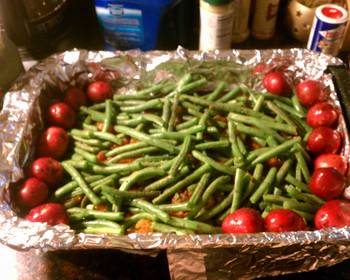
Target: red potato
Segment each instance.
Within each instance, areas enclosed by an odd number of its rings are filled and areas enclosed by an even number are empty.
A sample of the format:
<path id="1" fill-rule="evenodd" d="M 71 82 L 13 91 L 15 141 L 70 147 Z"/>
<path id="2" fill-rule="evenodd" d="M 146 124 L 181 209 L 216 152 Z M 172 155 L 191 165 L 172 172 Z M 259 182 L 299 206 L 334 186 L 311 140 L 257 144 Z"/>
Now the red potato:
<path id="1" fill-rule="evenodd" d="M 26 217 L 27 220 L 33 222 L 45 222 L 50 225 L 53 226 L 59 224 L 68 224 L 69 220 L 64 207 L 60 204 L 56 203 L 47 203 L 38 206 L 30 210 L 30 211 Z"/>
<path id="2" fill-rule="evenodd" d="M 264 231 L 264 221 L 260 214 L 257 210 L 250 208 L 240 208 L 233 213 L 229 214 L 225 219 L 222 224 L 222 229 L 223 233 L 231 233 L 229 234 L 238 233 L 253 233 L 260 232 Z"/>
<path id="3" fill-rule="evenodd" d="M 258 75 L 263 73 L 267 71 L 269 67 L 267 67 L 269 66 L 263 63 L 258 63 L 260 64 L 256 64 L 251 71 L 252 75 Z"/>
<path id="4" fill-rule="evenodd" d="M 343 194 L 345 187 L 345 177 L 341 174 L 334 168 L 320 168 L 315 170 L 311 177 L 309 185 L 312 192 L 316 195 L 326 200 L 331 200 L 339 197 Z"/>
<path id="5" fill-rule="evenodd" d="M 336 123 L 338 119 L 338 113 L 334 106 L 330 104 L 325 102 L 321 102 L 314 105 L 308 110 L 307 117 L 307 123 L 312 127 L 330 127 Z"/>
<path id="6" fill-rule="evenodd" d="M 69 141 L 68 133 L 63 129 L 59 127 L 52 126 L 45 130 L 41 136 L 38 142 L 37 147 L 37 154 L 41 157 L 51 157 L 55 159 L 60 159 L 64 156 L 66 152 L 68 147 Z"/>
<path id="7" fill-rule="evenodd" d="M 340 173 L 345 176 L 347 169 L 347 163 L 346 159 L 342 156 L 341 155 L 333 154 L 327 153 L 329 154 L 322 154 L 315 159 L 314 164 L 314 168 L 315 170 L 321 168 L 328 168 L 330 167 L 335 169 Z"/>
<path id="8" fill-rule="evenodd" d="M 334 154 L 338 152 L 341 146 L 342 140 L 340 133 L 337 131 L 327 127 L 317 127 L 319 128 L 314 128 L 310 134 L 307 141 L 307 146 L 308 150 L 315 154 L 334 153 Z"/>
<path id="9" fill-rule="evenodd" d="M 43 181 L 49 185 L 50 186 L 56 186 L 61 183 L 64 177 L 64 172 L 63 168 L 60 163 L 56 160 L 50 157 L 42 157 L 37 159 L 32 163 L 31 170 L 33 176 Z"/>
<path id="10" fill-rule="evenodd" d="M 21 185 L 17 194 L 17 199 L 20 205 L 27 208 L 31 208 L 36 206 L 44 202 L 48 197 L 49 189 L 47 185 L 42 181 L 34 177 L 30 177 L 32 178 L 29 178 Z"/>
<path id="11" fill-rule="evenodd" d="M 317 211 L 314 218 L 314 222 L 316 229 L 321 229 L 330 227 L 334 227 L 341 228 L 346 226 L 350 226 L 350 202 L 342 200 L 331 200 L 326 203 L 321 207 Z"/>
<path id="12" fill-rule="evenodd" d="M 287 81 L 286 78 L 283 73 L 276 71 L 272 71 L 265 74 L 263 80 L 263 84 L 266 90 L 271 93 L 277 95 L 281 96 L 282 95 L 286 95 L 290 94 L 291 90 L 290 86 Z"/>
<path id="13" fill-rule="evenodd" d="M 71 87 L 65 92 L 64 103 L 65 103 L 71 107 L 74 111 L 79 111 L 79 109 L 81 106 L 85 106 L 87 102 L 87 99 L 85 94 L 84 91 L 76 87 Z"/>
<path id="14" fill-rule="evenodd" d="M 76 114 L 72 108 L 68 105 L 62 102 L 58 102 L 53 104 L 49 107 L 48 114 L 48 120 L 51 125 L 58 126 L 67 129 L 74 127 L 76 120 Z"/>
<path id="15" fill-rule="evenodd" d="M 307 107 L 309 107 L 319 102 L 321 102 L 325 100 L 326 96 L 323 85 L 319 81 L 311 80 L 307 80 L 300 82 L 296 87 L 296 94 L 301 104 Z"/>
<path id="16" fill-rule="evenodd" d="M 267 231 L 272 232 L 280 232 L 297 231 L 306 230 L 307 226 L 304 220 L 300 215 L 295 212 L 291 210 L 285 209 L 274 209 L 269 212 L 265 219 L 265 227 Z"/>
<path id="17" fill-rule="evenodd" d="M 102 81 L 96 81 L 92 83 L 91 83 L 88 88 L 87 91 L 87 95 L 89 99 L 93 102 L 102 102 L 108 99 L 112 98 L 113 94 L 112 88 L 109 83 Z"/>

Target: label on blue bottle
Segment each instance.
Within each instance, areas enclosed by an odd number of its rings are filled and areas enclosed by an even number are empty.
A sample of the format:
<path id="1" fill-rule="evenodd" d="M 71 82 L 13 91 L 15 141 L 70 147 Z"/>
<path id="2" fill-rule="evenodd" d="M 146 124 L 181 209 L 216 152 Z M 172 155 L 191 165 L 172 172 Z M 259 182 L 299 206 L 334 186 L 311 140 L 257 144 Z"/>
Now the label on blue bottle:
<path id="1" fill-rule="evenodd" d="M 140 48 L 144 42 L 144 36 L 143 17 L 142 10 L 130 7 L 126 4 L 113 3 L 113 1 L 96 1 L 96 11 L 99 21 L 103 28 L 105 40 L 109 48 L 121 49 L 122 50 L 127 49 Z"/>

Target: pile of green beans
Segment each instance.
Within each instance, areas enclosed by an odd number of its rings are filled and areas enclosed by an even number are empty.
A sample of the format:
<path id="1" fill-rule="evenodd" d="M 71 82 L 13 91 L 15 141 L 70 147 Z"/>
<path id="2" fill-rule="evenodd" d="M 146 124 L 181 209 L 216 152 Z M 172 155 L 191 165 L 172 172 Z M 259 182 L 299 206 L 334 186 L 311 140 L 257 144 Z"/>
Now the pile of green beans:
<path id="1" fill-rule="evenodd" d="M 148 221 L 148 232 L 173 232 L 179 234 L 208 234 L 220 232 L 221 223 L 227 215 L 242 207 L 250 207 L 260 210 L 264 218 L 270 210 L 277 208 L 290 209 L 298 213 L 307 221 L 312 221 L 314 213 L 324 201 L 310 193 L 308 184 L 310 179 L 310 160 L 305 149 L 305 140 L 310 129 L 305 121 L 305 111 L 296 100 L 295 96 L 289 98 L 253 91 L 244 86 L 235 86 L 222 82 L 217 83 L 212 91 L 204 90 L 210 82 L 203 78 L 194 79 L 188 73 L 174 86 L 158 84 L 129 95 L 114 95 L 113 99 L 87 107 L 82 107 L 79 114 L 80 124 L 69 132 L 72 140 L 72 155 L 61 163 L 71 180 L 56 190 L 52 199 L 65 205 L 73 229 L 88 233 L 126 234 L 134 231 L 140 221 Z"/>

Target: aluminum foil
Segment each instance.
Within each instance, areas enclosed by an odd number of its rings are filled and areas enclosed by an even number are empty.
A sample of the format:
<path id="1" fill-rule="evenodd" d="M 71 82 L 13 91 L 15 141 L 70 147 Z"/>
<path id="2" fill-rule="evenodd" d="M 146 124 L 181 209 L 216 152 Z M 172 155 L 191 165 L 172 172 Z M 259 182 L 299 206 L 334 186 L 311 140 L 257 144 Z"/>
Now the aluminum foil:
<path id="1" fill-rule="evenodd" d="M 336 105 L 340 108 L 330 74 L 324 74 L 328 65 L 341 65 L 342 61 L 336 58 L 302 49 L 274 50 L 235 50 L 220 52 L 200 52 L 188 51 L 180 47 L 172 52 L 155 51 L 144 53 L 138 51 L 120 52 L 94 52 L 74 50 L 52 56 L 37 65 L 17 80 L 5 98 L 0 117 L 0 242 L 18 250 L 39 249 L 43 251 L 52 250 L 96 249 L 117 249 L 135 253 L 152 255 L 162 250 L 167 250 L 171 279 L 247 279 L 265 276 L 312 270 L 321 267 L 335 264 L 350 257 L 350 228 L 284 233 L 268 233 L 229 235 L 220 234 L 214 235 L 195 235 L 179 236 L 172 234 L 161 234 L 157 233 L 145 235 L 133 234 L 122 236 L 82 234 L 74 231 L 65 225 L 49 226 L 45 224 L 28 222 L 19 217 L 11 202 L 9 191 L 10 184 L 17 182 L 24 176 L 26 166 L 31 160 L 36 137 L 43 128 L 43 112 L 48 100 L 57 96 L 66 88 L 73 85 L 82 85 L 96 76 L 112 80 L 117 78 L 121 85 L 120 93 L 127 94 L 129 90 L 138 86 L 141 78 L 163 62 L 174 60 L 189 61 L 190 57 L 196 61 L 216 60 L 232 61 L 242 65 L 251 66 L 261 62 L 272 64 L 286 72 L 294 82 L 302 78 L 321 79 L 327 87 Z M 343 118 L 339 129 L 343 131 L 345 136 L 345 144 L 342 152 L 349 160 L 349 145 L 348 134 Z M 172 74 L 165 71 L 159 76 L 153 76 L 155 80 Z M 262 89 L 261 84 L 257 83 L 252 85 L 257 89 Z"/>

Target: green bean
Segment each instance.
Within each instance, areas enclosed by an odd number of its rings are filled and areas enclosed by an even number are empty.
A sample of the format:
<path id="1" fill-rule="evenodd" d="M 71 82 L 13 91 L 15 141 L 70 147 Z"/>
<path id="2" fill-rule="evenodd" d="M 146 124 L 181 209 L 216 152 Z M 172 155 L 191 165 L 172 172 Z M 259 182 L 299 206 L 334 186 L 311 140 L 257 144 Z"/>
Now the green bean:
<path id="1" fill-rule="evenodd" d="M 202 109 L 202 107 L 198 105 L 196 105 L 190 102 L 186 101 L 180 99 L 181 103 L 182 106 L 188 110 L 192 110 L 198 112 L 199 114 Z M 181 97 L 182 99 L 182 96 Z"/>
<path id="2" fill-rule="evenodd" d="M 101 194 L 112 206 L 112 211 L 115 212 L 120 212 L 121 210 L 122 202 L 122 198 L 120 197 L 113 196 L 113 195 L 109 193 L 102 190 Z"/>
<path id="3" fill-rule="evenodd" d="M 257 118 L 265 120 L 270 122 L 274 122 L 274 119 L 270 117 L 263 113 L 255 111 L 254 110 L 243 107 L 241 104 L 237 103 L 229 103 L 215 102 L 211 102 L 202 98 L 195 97 L 193 96 L 184 95 L 180 98 L 189 100 L 194 103 L 203 106 L 209 107 L 212 109 L 222 111 L 240 113 L 238 114 L 243 114 Z"/>
<path id="4" fill-rule="evenodd" d="M 285 197 L 281 195 L 271 194 L 264 194 L 263 197 L 263 201 L 270 204 L 276 204 L 281 205 L 286 201 L 290 200 L 290 198 Z"/>
<path id="5" fill-rule="evenodd" d="M 136 143 L 131 143 L 126 145 L 120 146 L 109 151 L 105 154 L 106 157 L 110 157 L 126 152 L 138 149 L 139 148 L 143 148 L 147 146 L 148 144 L 144 142 L 138 142 Z"/>
<path id="6" fill-rule="evenodd" d="M 295 156 L 299 165 L 300 165 L 301 171 L 306 182 L 309 183 L 310 179 L 310 175 L 308 167 L 306 162 L 304 158 L 302 153 L 300 151 L 295 153 Z"/>
<path id="7" fill-rule="evenodd" d="M 89 124 L 85 123 L 82 124 L 83 129 L 87 130 L 96 131 L 98 130 L 96 126 L 94 125 Z"/>
<path id="8" fill-rule="evenodd" d="M 170 175 L 174 175 L 178 170 L 181 164 L 184 160 L 188 153 L 191 145 L 191 138 L 189 135 L 185 137 L 181 149 L 179 153 L 176 157 L 169 171 Z"/>
<path id="9" fill-rule="evenodd" d="M 164 170 L 160 168 L 150 167 L 146 167 L 146 168 L 133 172 L 123 183 L 120 187 L 119 190 L 121 191 L 125 191 L 129 189 L 132 185 L 140 181 L 146 180 L 150 178 L 159 177 L 166 175 Z"/>
<path id="10" fill-rule="evenodd" d="M 146 110 L 153 109 L 160 109 L 162 105 L 162 103 L 160 99 L 151 99 L 153 100 L 147 101 L 139 105 L 134 106 L 122 107 L 119 109 L 123 112 L 130 113 L 135 113 L 142 112 Z"/>
<path id="11" fill-rule="evenodd" d="M 235 173 L 235 168 L 233 167 L 226 166 L 217 162 L 213 159 L 195 150 L 192 152 L 193 157 L 209 165 L 214 169 L 220 172 L 230 175 L 234 175 Z"/>
<path id="12" fill-rule="evenodd" d="M 312 161 L 312 160 L 309 154 L 308 153 L 300 143 L 296 143 L 292 149 L 292 152 L 294 152 L 298 151 L 302 153 L 302 155 L 307 162 L 311 163 Z"/>
<path id="13" fill-rule="evenodd" d="M 118 125 L 128 126 L 131 127 L 135 127 L 139 125 L 144 123 L 145 121 L 145 119 L 141 116 L 135 116 L 137 117 L 126 120 L 117 120 L 116 123 Z"/>
<path id="14" fill-rule="evenodd" d="M 195 231 L 197 233 L 209 234 L 212 233 L 217 233 L 221 231 L 220 228 L 217 228 L 202 222 L 195 221 L 182 219 L 181 218 L 171 217 L 167 224 L 177 227 L 183 228 Z"/>
<path id="15" fill-rule="evenodd" d="M 205 205 L 213 194 L 214 194 L 217 189 L 220 185 L 225 184 L 229 182 L 230 178 L 229 176 L 221 176 L 217 178 L 212 182 L 211 182 L 204 192 L 202 198 L 202 205 Z"/>
<path id="16" fill-rule="evenodd" d="M 180 88 L 179 92 L 184 93 L 195 90 L 196 89 L 200 88 L 206 85 L 207 84 L 207 80 L 205 78 L 201 78 L 201 79 L 194 81 L 185 85 Z"/>
<path id="17" fill-rule="evenodd" d="M 93 165 L 91 167 L 92 171 L 97 174 L 110 174 L 126 172 L 132 172 L 138 170 L 142 168 L 142 164 L 139 162 L 132 162 L 134 163 L 126 164 L 117 164 L 109 166 L 105 166 Z"/>
<path id="18" fill-rule="evenodd" d="M 236 129 L 235 125 L 232 120 L 229 120 L 228 125 L 228 132 L 229 140 L 231 144 L 231 151 L 233 156 L 237 158 L 238 161 L 242 161 L 243 159 L 243 155 L 240 150 L 237 141 Z"/>
<path id="19" fill-rule="evenodd" d="M 170 175 L 167 176 L 159 180 L 152 183 L 144 188 L 145 191 L 158 190 L 160 190 L 171 184 L 175 183 L 181 179 L 185 176 L 190 172 L 190 170 L 188 166 L 181 167 L 179 173 L 174 176 Z"/>
<path id="20" fill-rule="evenodd" d="M 201 199 L 203 193 L 209 182 L 210 174 L 209 172 L 203 175 L 200 180 L 196 185 L 196 186 L 189 200 L 188 204 L 193 208 L 198 204 Z M 190 212 L 195 215 L 192 211 Z"/>
<path id="21" fill-rule="evenodd" d="M 304 211 L 312 213 L 315 213 L 319 207 L 317 204 L 316 206 L 308 203 L 300 202 L 292 200 L 287 200 L 283 202 L 283 208 L 292 209 L 290 210 Z"/>
<path id="22" fill-rule="evenodd" d="M 109 220 L 114 221 L 120 221 L 124 219 L 124 214 L 121 212 L 112 212 L 93 210 L 83 208 L 73 207 L 75 208 L 71 208 L 67 209 L 67 213 L 70 215 L 74 215 L 75 218 L 79 217 L 81 219 L 87 219 L 92 218 Z"/>
<path id="23" fill-rule="evenodd" d="M 189 119 L 189 120 L 182 123 L 176 126 L 176 129 L 177 131 L 189 128 L 193 126 L 198 124 L 198 119 L 196 118 L 191 117 L 191 119 Z"/>
<path id="24" fill-rule="evenodd" d="M 85 181 L 78 171 L 68 162 L 63 162 L 61 163 L 62 167 L 66 170 L 66 172 L 70 174 L 74 180 L 78 183 L 79 187 L 83 190 L 85 194 L 94 205 L 101 203 L 101 199 L 91 190 L 89 186 Z"/>
<path id="25" fill-rule="evenodd" d="M 288 124 L 297 128 L 296 124 L 295 123 L 292 118 L 290 118 L 286 112 L 283 112 L 285 111 L 277 106 L 277 105 L 270 101 L 267 101 L 267 107 L 284 121 Z"/>
<path id="26" fill-rule="evenodd" d="M 152 214 L 147 213 L 143 212 L 141 212 L 125 219 L 124 227 L 127 228 L 128 228 L 139 221 L 140 220 L 144 219 L 154 221 L 156 219 L 154 215 Z"/>
<path id="27" fill-rule="evenodd" d="M 76 181 L 72 181 L 64 185 L 57 189 L 54 193 L 54 197 L 57 199 L 61 198 L 65 195 L 71 192 L 78 187 L 79 187 L 78 183 Z M 103 176 L 99 175 L 92 175 L 84 178 L 87 183 L 90 183 L 95 182 L 103 178 Z"/>
<path id="28" fill-rule="evenodd" d="M 290 114 L 295 116 L 299 118 L 303 118 L 305 116 L 304 114 L 297 111 L 292 107 L 284 103 L 277 100 L 274 100 L 273 103 L 282 109 Z"/>
<path id="29" fill-rule="evenodd" d="M 266 141 L 269 147 L 274 147 L 278 146 L 279 143 L 277 141 L 273 136 L 270 135 L 266 137 Z M 281 142 L 280 140 L 279 142 Z"/>
<path id="30" fill-rule="evenodd" d="M 118 228 L 104 227 L 87 227 L 81 230 L 81 231 L 86 234 L 107 234 L 122 235 L 124 234 L 124 230 L 123 228 L 117 229 Z"/>
<path id="31" fill-rule="evenodd" d="M 67 160 L 66 163 L 67 161 L 70 165 L 79 170 L 84 170 L 86 171 L 91 169 L 91 165 L 88 161 L 84 160 L 78 160 L 80 161 L 72 160 Z"/>
<path id="32" fill-rule="evenodd" d="M 98 161 L 96 155 L 79 148 L 75 147 L 77 148 L 74 148 L 74 152 L 80 155 L 85 159 L 90 162 L 94 163 L 98 163 L 96 162 Z"/>
<path id="33" fill-rule="evenodd" d="M 199 125 L 205 126 L 207 120 L 210 114 L 210 110 L 205 110 L 204 114 L 203 114 L 199 120 Z M 198 133 L 197 131 L 196 138 L 198 140 L 202 140 L 203 138 L 203 131 L 199 131 Z"/>
<path id="34" fill-rule="evenodd" d="M 273 183 L 275 180 L 277 169 L 274 167 L 272 167 L 268 172 L 265 178 L 256 190 L 251 196 L 250 198 L 250 202 L 254 204 L 258 202 L 263 195 L 269 188 Z"/>
<path id="35" fill-rule="evenodd" d="M 282 190 L 277 187 L 275 187 L 273 191 L 273 194 L 276 195 L 282 195 Z"/>
<path id="36" fill-rule="evenodd" d="M 124 228 L 118 224 L 111 221 L 101 220 L 96 220 L 92 221 L 84 221 L 79 224 L 84 227 L 83 232 L 88 233 L 97 233 L 95 234 L 104 233 L 108 233 L 120 235 L 124 234 Z"/>
<path id="37" fill-rule="evenodd" d="M 260 95 L 257 100 L 253 108 L 254 111 L 260 111 L 264 103 L 265 99 L 264 95 Z"/>
<path id="38" fill-rule="evenodd" d="M 165 98 L 163 104 L 163 109 L 161 118 L 163 122 L 163 125 L 164 129 L 167 129 L 171 113 L 171 103 L 169 99 L 170 98 Z"/>
<path id="39" fill-rule="evenodd" d="M 183 203 L 171 204 L 164 204 L 158 205 L 159 209 L 163 210 L 161 211 L 170 212 L 185 211 L 189 211 L 190 209 L 190 208 L 187 202 Z"/>
<path id="40" fill-rule="evenodd" d="M 76 147 L 87 152 L 92 153 L 98 153 L 100 150 L 100 148 L 95 147 L 87 145 L 87 144 L 80 142 L 76 142 L 78 141 L 74 142 L 75 147 Z"/>
<path id="41" fill-rule="evenodd" d="M 288 159 L 284 161 L 282 165 L 279 169 L 276 176 L 276 180 L 278 184 L 281 184 L 291 167 L 293 163 L 293 161 L 292 159 Z"/>
<path id="42" fill-rule="evenodd" d="M 291 185 L 286 185 L 285 188 L 289 196 L 298 200 L 301 200 L 308 203 L 312 205 L 316 203 L 319 206 L 323 205 L 325 202 L 324 200 L 315 195 L 307 193 L 303 193 L 296 188 Z"/>
<path id="43" fill-rule="evenodd" d="M 159 117 L 153 114 L 144 113 L 142 116 L 142 118 L 159 126 L 162 127 L 164 126 L 163 120 Z"/>
<path id="44" fill-rule="evenodd" d="M 225 148 L 229 147 L 230 143 L 229 141 L 225 140 L 220 140 L 218 141 L 206 141 L 206 142 L 195 145 L 195 149 L 198 150 L 205 150 L 212 149 Z"/>
<path id="45" fill-rule="evenodd" d="M 259 138 L 265 138 L 266 136 L 266 134 L 260 129 L 254 127 L 250 127 L 240 123 L 237 123 L 236 126 L 236 128 L 239 132 L 250 135 L 251 136 L 255 136 Z"/>
<path id="46" fill-rule="evenodd" d="M 212 101 L 216 100 L 227 87 L 227 83 L 222 81 L 220 82 L 219 82 L 214 91 L 208 95 L 207 99 L 208 101 Z"/>
<path id="47" fill-rule="evenodd" d="M 156 222 L 152 222 L 152 228 L 154 231 L 166 233 L 175 233 L 178 235 L 182 235 L 193 234 L 194 232 L 190 230 L 186 229 L 176 228 L 178 227 L 171 226 L 164 224 L 163 224 Z"/>
<path id="48" fill-rule="evenodd" d="M 165 142 L 161 140 L 156 140 L 145 134 L 129 128 L 124 126 L 114 126 L 114 129 L 118 132 L 123 133 L 129 136 L 137 139 L 140 141 L 146 142 L 147 144 L 158 147 L 167 151 L 173 154 L 175 154 L 178 152 L 178 148 Z"/>
<path id="49" fill-rule="evenodd" d="M 189 185 L 193 182 L 195 181 L 202 176 L 211 169 L 210 165 L 206 164 L 204 164 L 198 168 L 191 174 L 182 180 L 178 182 L 174 185 L 168 188 L 160 195 L 151 201 L 155 204 L 159 204 L 166 200 L 171 196 L 185 187 Z"/>
<path id="50" fill-rule="evenodd" d="M 300 103 L 298 98 L 295 93 L 294 93 L 292 97 L 291 98 L 294 109 L 304 117 L 306 116 L 306 113 L 304 108 Z"/>
<path id="51" fill-rule="evenodd" d="M 169 132 L 173 131 L 174 128 L 176 124 L 175 125 L 176 120 L 177 112 L 179 104 L 179 93 L 177 90 L 176 93 L 173 99 L 173 104 L 172 102 L 170 117 L 169 119 L 167 131 Z"/>
<path id="52" fill-rule="evenodd" d="M 160 194 L 160 192 L 158 191 L 123 191 L 110 187 L 106 186 L 102 186 L 101 189 L 103 194 L 106 193 L 110 194 L 111 195 L 116 198 L 126 198 L 130 199 L 137 198 L 151 198 L 156 196 Z"/>
<path id="53" fill-rule="evenodd" d="M 198 132 L 201 132 L 205 130 L 205 126 L 203 125 L 195 125 L 193 127 L 179 131 L 167 131 L 161 132 L 157 134 L 154 134 L 153 137 L 157 139 L 172 139 L 181 140 L 183 139 L 190 134 L 194 134 Z"/>
<path id="54" fill-rule="evenodd" d="M 228 196 L 227 196 L 219 203 L 212 208 L 203 213 L 202 215 L 198 217 L 199 220 L 204 221 L 209 220 L 222 212 L 226 209 L 229 208 L 228 210 L 232 210 L 229 207 L 232 202 L 233 192 L 232 190 Z"/>
<path id="55" fill-rule="evenodd" d="M 111 133 L 106 132 L 92 131 L 91 133 L 92 137 L 98 138 L 99 139 L 104 140 L 120 145 L 122 144 L 122 140 Z"/>
<path id="56" fill-rule="evenodd" d="M 121 95 L 122 94 L 116 95 L 116 93 L 113 97 L 113 99 L 118 101 L 131 100 L 144 100 L 149 98 L 153 96 L 150 94 L 155 94 L 159 92 L 164 88 L 164 84 L 157 84 L 152 86 L 137 92 L 128 94 L 126 96 L 125 94 Z"/>
<path id="57" fill-rule="evenodd" d="M 294 209 L 290 209 L 292 210 L 298 214 L 307 221 L 309 222 L 313 222 L 314 220 L 314 215 L 307 212 Z"/>
<path id="58" fill-rule="evenodd" d="M 103 132 L 108 132 L 112 124 L 112 120 L 115 118 L 115 114 L 112 102 L 113 101 L 109 99 L 107 100 L 106 101 L 106 106 L 105 113 L 106 117 L 104 121 L 104 125 L 102 131 Z"/>
<path id="59" fill-rule="evenodd" d="M 101 186 L 104 185 L 113 185 L 117 180 L 118 179 L 118 175 L 114 174 L 112 174 L 108 176 L 100 179 L 94 182 L 90 183 L 90 186 L 94 189 L 92 190 L 96 192 L 99 191 Z M 76 188 L 72 193 L 72 196 L 80 195 L 84 194 L 83 190 L 79 187 L 80 188 Z M 99 174 L 98 176 L 100 176 Z"/>
<path id="60" fill-rule="evenodd" d="M 270 128 L 290 134 L 294 135 L 298 135 L 297 134 L 296 128 L 287 124 L 279 123 L 275 121 L 271 121 L 266 119 L 260 119 L 256 117 L 248 116 L 243 115 L 231 112 L 229 115 L 229 119 L 231 119 L 234 121 L 241 122 L 253 125 L 259 126 L 259 128 L 266 127 Z"/>
<path id="61" fill-rule="evenodd" d="M 111 164 L 119 162 L 120 160 L 134 158 L 152 153 L 159 151 L 159 148 L 151 146 L 152 147 L 145 147 L 131 151 L 126 152 L 118 154 L 115 156 L 107 160 L 107 164 Z"/>
<path id="62" fill-rule="evenodd" d="M 273 147 L 265 152 L 266 153 L 261 154 L 256 158 L 253 160 L 252 165 L 254 165 L 258 163 L 261 163 L 286 151 L 291 148 L 294 144 L 300 141 L 300 140 L 299 136 L 298 138 L 288 140 L 285 142 L 275 147 Z"/>
<path id="63" fill-rule="evenodd" d="M 242 169 L 238 168 L 236 169 L 234 185 L 234 189 L 231 206 L 231 213 L 235 212 L 238 209 L 242 202 L 243 194 L 243 190 L 246 184 L 244 179 L 245 177 L 245 173 Z"/>
<path id="64" fill-rule="evenodd" d="M 297 162 L 295 170 L 295 176 L 296 180 L 301 181 L 302 181 L 302 173 L 300 164 Z"/>
<path id="65" fill-rule="evenodd" d="M 144 211 L 153 215 L 158 219 L 165 223 L 168 223 L 170 219 L 170 216 L 165 212 L 161 210 L 156 206 L 149 202 L 141 199 L 135 199 L 131 201 L 130 205 L 141 209 Z"/>
<path id="66" fill-rule="evenodd" d="M 75 140 L 83 143 L 89 145 L 101 148 L 108 148 L 109 146 L 109 145 L 107 146 L 103 144 L 100 140 L 94 139 L 88 139 L 76 136 L 71 135 L 73 136 L 71 137 Z"/>
<path id="67" fill-rule="evenodd" d="M 227 93 L 217 100 L 219 102 L 223 102 L 223 103 L 235 98 L 240 92 L 241 94 L 241 87 L 238 86 L 236 87 Z"/>
<path id="68" fill-rule="evenodd" d="M 240 137 L 237 137 L 237 141 L 238 147 L 242 155 L 245 156 L 247 154 L 247 150 L 245 146 L 245 145 Z"/>
<path id="69" fill-rule="evenodd" d="M 310 190 L 308 186 L 308 185 L 305 184 L 297 180 L 292 176 L 289 174 L 285 177 L 285 181 L 293 185 L 299 189 L 306 192 L 310 192 Z"/>
<path id="70" fill-rule="evenodd" d="M 95 121 L 104 121 L 105 119 L 105 114 L 88 108 L 83 106 L 81 106 L 80 109 L 80 111 L 89 115 L 90 115 L 91 119 Z"/>
<path id="71" fill-rule="evenodd" d="M 243 196 L 243 201 L 247 199 L 247 198 L 251 196 L 257 184 L 261 184 L 260 183 L 262 179 L 264 166 L 260 163 L 256 165 L 253 172 L 253 175 L 249 182 L 246 190 Z"/>

